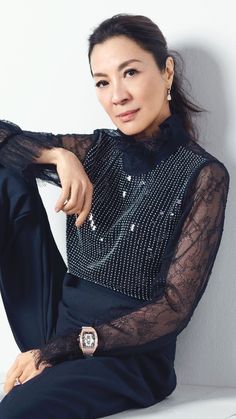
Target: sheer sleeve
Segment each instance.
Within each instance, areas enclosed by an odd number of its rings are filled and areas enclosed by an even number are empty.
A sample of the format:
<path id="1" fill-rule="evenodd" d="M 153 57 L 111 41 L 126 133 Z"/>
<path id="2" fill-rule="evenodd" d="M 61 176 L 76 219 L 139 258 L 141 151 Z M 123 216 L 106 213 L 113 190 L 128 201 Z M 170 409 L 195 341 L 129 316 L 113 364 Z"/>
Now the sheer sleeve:
<path id="1" fill-rule="evenodd" d="M 104 323 L 97 320 L 94 325 L 97 331 L 99 339 L 99 346 L 96 352 L 112 351 L 116 353 L 139 350 L 141 346 L 153 341 L 157 347 L 168 343 L 173 339 L 186 327 L 207 285 L 221 240 L 223 229 L 226 203 L 229 185 L 229 176 L 227 170 L 221 163 L 213 162 L 202 168 L 194 184 L 186 197 L 187 206 L 164 255 L 161 271 L 158 277 L 158 282 L 163 284 L 163 293 L 134 311 L 128 311 L 121 316 Z"/>
<path id="2" fill-rule="evenodd" d="M 188 324 L 198 303 L 206 288 L 221 240 L 223 230 L 226 204 L 229 186 L 229 173 L 222 163 L 213 161 L 201 169 L 195 180 L 192 180 L 185 197 L 184 211 L 164 254 L 161 270 L 157 277 L 158 289 L 162 283 L 162 289 L 152 301 L 142 302 L 138 308 L 128 309 L 109 319 L 98 319 L 90 325 L 96 329 L 98 336 L 98 347 L 94 355 L 101 356 L 105 354 L 114 355 L 147 351 L 151 346 L 152 350 L 167 344 L 176 339 L 176 337 Z M 74 342 L 75 350 L 78 345 L 73 334 L 65 336 L 58 337 L 56 341 L 42 349 L 38 362 L 46 361 L 50 362 L 57 353 L 57 348 L 68 345 L 68 341 Z"/>
<path id="3" fill-rule="evenodd" d="M 96 140 L 95 136 L 92 134 L 56 134 L 40 132 L 25 131 L 15 124 L 8 121 L 0 120 L 0 163 L 4 166 L 25 174 L 33 176 L 60 185 L 55 166 L 50 164 L 33 164 L 36 157 L 39 157 L 42 149 L 50 149 L 54 147 L 62 147 L 74 153 L 83 164 L 83 162 L 88 152 L 93 146 Z"/>

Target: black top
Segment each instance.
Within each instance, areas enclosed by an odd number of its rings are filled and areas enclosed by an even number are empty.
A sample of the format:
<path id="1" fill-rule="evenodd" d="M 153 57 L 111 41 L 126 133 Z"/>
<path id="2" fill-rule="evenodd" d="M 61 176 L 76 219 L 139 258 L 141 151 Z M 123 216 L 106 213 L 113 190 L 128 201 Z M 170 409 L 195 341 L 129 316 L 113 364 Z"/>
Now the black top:
<path id="1" fill-rule="evenodd" d="M 108 311 L 101 311 L 98 317 L 91 319 L 90 324 L 96 328 L 99 336 L 99 347 L 96 353 L 107 351 L 111 353 L 145 350 L 150 345 L 155 348 L 174 342 L 177 336 L 187 325 L 207 285 L 221 240 L 223 230 L 225 210 L 229 185 L 229 174 L 223 163 L 208 153 L 199 145 L 195 143 L 185 131 L 178 115 L 172 115 L 161 124 L 159 133 L 152 140 L 126 136 L 118 130 L 99 129 L 88 135 L 73 134 L 57 135 L 25 131 L 5 121 L 0 124 L 0 141 L 2 145 L 0 163 L 5 166 L 21 172 L 26 177 L 34 176 L 51 181 L 60 185 L 54 166 L 31 164 L 42 148 L 63 147 L 73 151 L 84 165 L 89 177 L 95 186 L 92 211 L 101 221 L 106 208 L 110 215 L 105 221 L 115 235 L 109 237 L 109 231 L 104 230 L 106 223 L 102 224 L 99 237 L 107 238 L 110 249 L 106 248 L 106 255 L 100 248 L 102 259 L 98 259 L 96 241 L 91 235 L 97 225 L 93 218 L 87 219 L 82 227 L 80 239 L 86 240 L 86 231 L 90 238 L 95 262 L 94 278 L 92 269 L 87 276 L 80 266 L 86 266 L 85 259 L 76 259 L 75 252 L 71 253 L 75 236 L 70 230 L 70 215 L 68 219 L 68 230 L 67 243 L 71 260 L 71 278 L 80 278 L 86 281 L 89 289 L 89 280 L 97 290 L 111 288 L 117 296 L 117 304 Z M 126 211 L 132 208 L 132 202 L 141 205 L 149 197 L 137 190 L 137 185 L 142 181 L 147 181 L 151 187 L 148 216 L 157 200 L 154 193 L 161 197 L 158 216 L 164 216 L 163 221 L 148 218 L 148 232 L 140 225 L 155 245 L 152 254 L 148 254 L 150 242 L 144 243 L 145 250 L 133 265 L 133 269 L 129 271 L 131 252 L 128 258 L 120 259 L 116 269 L 124 268 L 121 276 L 109 275 L 109 270 L 107 265 L 106 275 L 100 276 L 96 266 L 101 266 L 101 260 L 106 263 L 111 253 L 117 249 L 123 226 L 119 222 Z M 111 188 L 106 189 L 107 197 L 117 204 L 109 207 L 99 200 L 104 170 L 108 169 L 108 178 L 114 181 Z M 141 264 L 148 275 L 148 285 L 145 281 L 137 282 L 130 274 L 136 266 L 142 272 Z M 123 195 L 124 176 L 133 176 L 133 186 Z M 72 259 L 81 263 L 78 267 L 78 275 L 74 275 L 76 265 Z M 124 225 L 134 229 L 124 216 Z M 91 246 L 83 256 L 91 257 Z M 124 206 L 121 196 L 127 199 L 128 204 Z M 137 206 L 137 213 L 145 215 Z M 146 237 L 141 235 L 139 239 L 144 242 Z M 120 197 L 114 201 L 115 195 Z M 124 297 L 128 303 L 124 305 Z M 135 245 L 139 242 L 136 237 Z"/>

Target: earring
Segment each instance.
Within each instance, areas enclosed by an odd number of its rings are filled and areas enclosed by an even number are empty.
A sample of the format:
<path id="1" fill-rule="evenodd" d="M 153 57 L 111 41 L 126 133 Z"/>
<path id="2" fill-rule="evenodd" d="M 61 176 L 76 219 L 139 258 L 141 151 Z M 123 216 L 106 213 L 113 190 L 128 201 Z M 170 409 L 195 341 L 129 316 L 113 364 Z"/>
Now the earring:
<path id="1" fill-rule="evenodd" d="M 169 102 L 172 98 L 171 97 L 171 93 L 170 95 L 171 90 L 172 89 L 168 88 L 167 93 L 167 99 Z"/>

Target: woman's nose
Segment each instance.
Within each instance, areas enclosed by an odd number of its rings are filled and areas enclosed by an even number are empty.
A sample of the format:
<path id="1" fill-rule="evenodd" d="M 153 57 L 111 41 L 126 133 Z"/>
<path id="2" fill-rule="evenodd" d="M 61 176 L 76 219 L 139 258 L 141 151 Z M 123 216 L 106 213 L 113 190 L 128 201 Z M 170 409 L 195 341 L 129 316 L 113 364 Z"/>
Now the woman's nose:
<path id="1" fill-rule="evenodd" d="M 113 88 L 112 97 L 112 103 L 115 105 L 123 103 L 127 101 L 130 97 L 130 95 L 128 91 L 121 85 L 117 86 Z"/>

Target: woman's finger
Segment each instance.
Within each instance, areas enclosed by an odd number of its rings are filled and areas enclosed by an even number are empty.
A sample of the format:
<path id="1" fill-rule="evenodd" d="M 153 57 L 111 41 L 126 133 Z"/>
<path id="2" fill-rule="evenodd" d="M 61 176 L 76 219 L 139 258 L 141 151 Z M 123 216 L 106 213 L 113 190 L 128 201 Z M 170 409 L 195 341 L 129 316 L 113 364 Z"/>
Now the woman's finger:
<path id="1" fill-rule="evenodd" d="M 13 388 L 16 383 L 16 378 L 21 376 L 22 372 L 22 370 L 18 369 L 19 370 L 15 370 L 6 380 L 4 384 L 4 385 L 3 389 L 5 393 L 7 393 Z"/>
<path id="2" fill-rule="evenodd" d="M 69 211 L 65 213 L 68 215 L 73 215 L 73 214 L 75 215 L 80 214 L 80 213 L 82 210 L 84 206 L 85 196 L 85 191 L 82 195 L 81 193 L 78 199 L 76 205 Z"/>
<path id="3" fill-rule="evenodd" d="M 75 183 L 71 185 L 70 199 L 68 201 L 63 207 L 62 209 L 66 214 L 70 215 L 75 213 L 75 208 L 81 208 L 83 205 L 83 188 L 82 184 L 81 184 Z"/>
<path id="4" fill-rule="evenodd" d="M 36 376 L 40 374 L 41 373 L 37 371 L 37 372 L 34 373 L 28 376 L 27 377 L 27 378 L 22 379 L 21 382 L 23 385 L 25 383 Z"/>
<path id="5" fill-rule="evenodd" d="M 69 183 L 65 185 L 63 185 L 62 190 L 62 191 L 57 202 L 56 203 L 55 209 L 58 213 L 64 207 L 69 200 L 70 198 L 70 185 Z"/>
<path id="6" fill-rule="evenodd" d="M 85 209 L 85 213 L 83 219 L 84 220 L 86 219 L 88 215 L 90 210 L 89 206 L 86 207 L 85 200 L 86 202 L 86 194 L 90 192 L 91 198 L 92 201 L 93 186 L 91 182 L 85 182 L 81 183 L 81 187 L 80 188 L 76 187 L 77 185 L 73 188 L 73 193 L 70 200 L 63 210 L 67 215 L 80 214 L 82 210 L 83 212 Z"/>
<path id="7" fill-rule="evenodd" d="M 30 365 L 26 367 L 22 373 L 19 378 L 21 383 L 22 383 L 30 376 L 34 373 L 38 371 L 31 365 Z"/>
<path id="8" fill-rule="evenodd" d="M 18 366 L 18 360 L 16 357 L 16 359 L 8 371 L 7 370 L 6 379 L 7 379 L 11 376 L 14 371 L 17 370 Z"/>
<path id="9" fill-rule="evenodd" d="M 19 354 L 16 358 L 16 359 L 12 366 L 9 370 L 6 375 L 6 379 L 4 385 L 4 390 L 5 392 L 9 392 L 16 384 L 17 377 L 21 382 L 22 378 L 23 380 L 33 373 L 35 370 L 36 372 L 34 354 L 36 350 L 31 350 Z"/>
<path id="10" fill-rule="evenodd" d="M 91 186 L 90 186 L 86 189 L 85 194 L 84 204 L 82 209 L 80 213 L 77 218 L 75 223 L 76 227 L 78 227 L 83 224 L 83 223 L 87 218 L 90 212 L 92 205 L 93 191 L 93 187 L 91 183 Z"/>
<path id="11" fill-rule="evenodd" d="M 23 384 L 32 378 L 42 373 L 42 371 L 46 368 L 50 366 L 48 365 L 40 365 L 40 366 L 38 370 L 34 369 L 32 373 L 32 369 L 28 369 L 24 371 L 20 378 L 21 383 Z"/>

